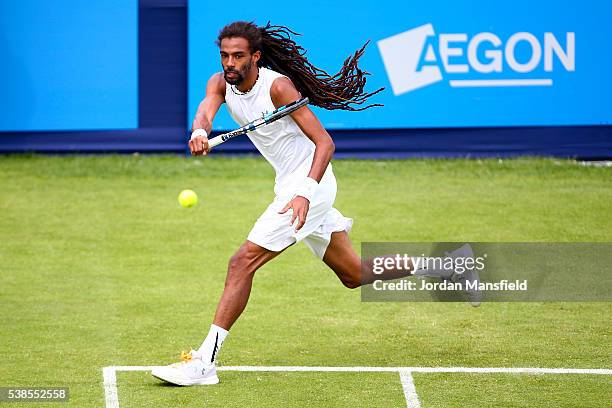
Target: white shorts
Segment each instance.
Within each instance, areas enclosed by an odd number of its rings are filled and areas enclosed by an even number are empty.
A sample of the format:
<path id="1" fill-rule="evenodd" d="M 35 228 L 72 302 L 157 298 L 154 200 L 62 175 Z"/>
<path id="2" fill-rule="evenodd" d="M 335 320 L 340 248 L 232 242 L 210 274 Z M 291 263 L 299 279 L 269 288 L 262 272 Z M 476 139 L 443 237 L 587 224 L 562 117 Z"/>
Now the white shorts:
<path id="1" fill-rule="evenodd" d="M 323 177 L 311 201 L 304 226 L 296 234 L 295 229 L 296 220 L 293 226 L 289 225 L 292 215 L 291 209 L 282 215 L 278 213 L 292 199 L 292 195 L 277 195 L 274 200 L 257 220 L 247 238 L 251 242 L 269 250 L 278 252 L 299 241 L 303 241 L 318 258 L 322 259 L 329 244 L 332 232 L 343 231 L 349 232 L 352 227 L 353 220 L 345 217 L 333 206 L 337 190 L 335 178 L 330 167 Z"/>

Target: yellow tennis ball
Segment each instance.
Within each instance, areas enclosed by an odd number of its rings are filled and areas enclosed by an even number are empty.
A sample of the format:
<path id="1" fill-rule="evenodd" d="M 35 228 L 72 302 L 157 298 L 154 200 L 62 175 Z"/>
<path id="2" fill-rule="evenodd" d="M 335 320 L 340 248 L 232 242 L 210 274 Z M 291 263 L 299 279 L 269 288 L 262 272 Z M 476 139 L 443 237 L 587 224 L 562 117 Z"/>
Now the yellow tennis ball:
<path id="1" fill-rule="evenodd" d="M 195 206 L 197 204 L 198 200 L 197 194 L 192 190 L 184 190 L 178 195 L 178 200 L 181 206 L 187 208 Z"/>

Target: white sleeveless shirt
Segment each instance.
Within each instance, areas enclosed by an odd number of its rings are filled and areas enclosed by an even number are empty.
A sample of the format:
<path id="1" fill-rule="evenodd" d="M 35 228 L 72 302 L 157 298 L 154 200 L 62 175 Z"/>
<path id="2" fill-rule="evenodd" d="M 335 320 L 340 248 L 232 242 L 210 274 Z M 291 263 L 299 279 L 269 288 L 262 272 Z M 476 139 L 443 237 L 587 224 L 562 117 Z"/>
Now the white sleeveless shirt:
<path id="1" fill-rule="evenodd" d="M 289 115 L 246 134 L 263 156 L 272 166 L 276 173 L 275 187 L 274 192 L 279 196 L 292 194 L 292 190 L 307 176 L 312 164 L 315 145 L 302 131 Z M 270 96 L 270 89 L 274 80 L 285 75 L 260 66 L 258 80 L 250 91 L 243 95 L 234 87 L 226 82 L 225 103 L 230 114 L 237 123 L 242 126 L 260 117 L 265 113 L 273 111 L 275 107 Z"/>

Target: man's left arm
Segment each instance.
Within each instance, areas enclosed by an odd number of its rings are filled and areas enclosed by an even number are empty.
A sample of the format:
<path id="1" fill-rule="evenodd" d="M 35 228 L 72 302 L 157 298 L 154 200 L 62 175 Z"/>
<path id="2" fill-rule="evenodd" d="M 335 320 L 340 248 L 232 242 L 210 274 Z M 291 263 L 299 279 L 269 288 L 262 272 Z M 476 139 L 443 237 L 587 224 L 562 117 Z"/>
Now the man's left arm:
<path id="1" fill-rule="evenodd" d="M 291 224 L 292 225 L 297 217 L 296 231 L 302 228 L 305 223 L 311 197 L 308 191 L 313 191 L 321 180 L 330 161 L 333 155 L 335 148 L 333 141 L 328 133 L 314 114 L 306 105 L 292 113 L 291 116 L 296 123 L 304 133 L 315 145 L 315 149 L 313 161 L 307 178 L 303 181 L 303 185 L 298 194 L 283 209 L 280 213 L 284 213 L 290 209 L 293 209 Z M 276 78 L 271 87 L 270 92 L 273 103 L 277 108 L 299 99 L 301 96 L 291 81 L 287 77 Z M 303 195 L 299 194 L 303 190 Z"/>

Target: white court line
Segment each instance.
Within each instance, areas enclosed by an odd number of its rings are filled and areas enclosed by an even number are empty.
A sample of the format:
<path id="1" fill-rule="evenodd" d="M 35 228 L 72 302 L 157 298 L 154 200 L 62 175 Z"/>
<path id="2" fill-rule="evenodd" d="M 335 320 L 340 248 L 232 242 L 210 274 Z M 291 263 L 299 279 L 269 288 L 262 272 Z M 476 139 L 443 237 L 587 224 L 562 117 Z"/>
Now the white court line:
<path id="1" fill-rule="evenodd" d="M 420 404 L 414 383 L 414 381 L 410 371 L 400 370 L 399 374 L 405 398 L 407 404 L 407 408 L 420 408 Z"/>
<path id="2" fill-rule="evenodd" d="M 246 366 L 224 366 L 216 368 L 220 371 L 270 372 L 396 372 L 405 371 L 423 373 L 522 373 L 545 374 L 579 374 L 602 375 L 612 375 L 612 369 L 551 368 L 539 368 L 535 367 L 515 368 L 491 367 L 380 367 L 358 366 Z M 112 369 L 115 371 L 149 371 L 158 366 L 111 366 L 104 369 Z"/>
<path id="3" fill-rule="evenodd" d="M 368 367 L 364 366 L 352 367 L 304 366 L 227 366 L 216 368 L 220 371 L 267 372 L 399 372 L 408 408 L 420 407 L 416 405 L 410 405 L 409 396 L 406 390 L 410 385 L 405 385 L 405 381 L 409 381 L 414 390 L 414 396 L 418 405 L 418 400 L 411 373 L 485 373 L 534 374 L 577 374 L 600 375 L 612 375 L 612 369 L 548 368 L 527 367 L 523 368 L 483 367 Z M 103 368 L 103 373 L 106 408 L 119 408 L 119 402 L 116 375 L 117 371 L 150 371 L 157 366 L 109 366 Z M 405 380 L 401 375 L 411 377 Z"/>
<path id="4" fill-rule="evenodd" d="M 116 375 L 117 367 L 109 367 L 103 367 L 103 381 L 105 392 L 105 401 L 106 407 L 119 407 L 118 394 L 117 386 L 116 381 Z"/>
<path id="5" fill-rule="evenodd" d="M 217 370 L 232 371 L 265 371 L 288 372 L 296 371 L 299 372 L 396 372 L 405 371 L 423 373 L 523 373 L 546 374 L 583 374 L 606 375 L 612 375 L 612 369 L 583 369 L 561 368 L 518 368 L 474 367 L 373 367 L 361 366 L 353 367 L 305 366 L 227 366 L 217 368 Z"/>

